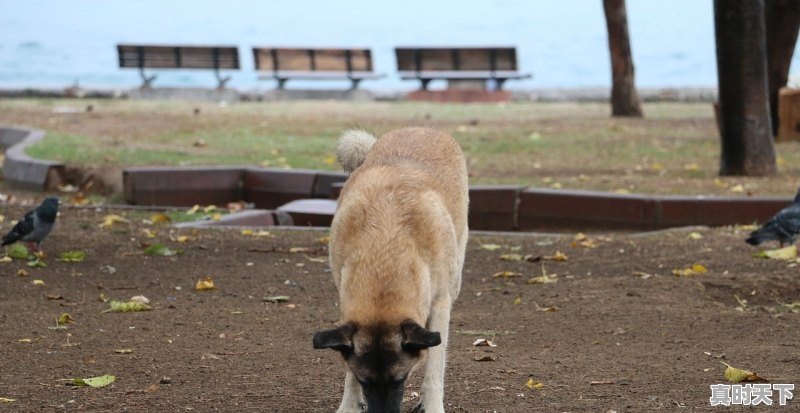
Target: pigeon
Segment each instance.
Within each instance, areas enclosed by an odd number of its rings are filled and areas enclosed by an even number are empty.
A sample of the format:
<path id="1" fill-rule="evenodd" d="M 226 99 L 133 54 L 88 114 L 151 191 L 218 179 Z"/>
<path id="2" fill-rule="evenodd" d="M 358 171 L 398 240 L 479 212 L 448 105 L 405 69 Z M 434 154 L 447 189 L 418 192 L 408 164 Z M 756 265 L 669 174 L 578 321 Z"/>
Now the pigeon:
<path id="1" fill-rule="evenodd" d="M 20 241 L 29 243 L 35 252 L 41 252 L 40 244 L 50 232 L 55 222 L 59 206 L 59 199 L 55 197 L 49 197 L 44 200 L 40 206 L 33 210 L 27 212 L 21 220 L 12 228 L 10 232 L 3 237 L 2 247 Z"/>
<path id="2" fill-rule="evenodd" d="M 748 244 L 756 246 L 766 241 L 777 240 L 782 248 L 787 243 L 794 243 L 800 232 L 800 189 L 796 195 L 792 204 L 780 211 L 760 228 L 752 232 L 746 240 Z"/>

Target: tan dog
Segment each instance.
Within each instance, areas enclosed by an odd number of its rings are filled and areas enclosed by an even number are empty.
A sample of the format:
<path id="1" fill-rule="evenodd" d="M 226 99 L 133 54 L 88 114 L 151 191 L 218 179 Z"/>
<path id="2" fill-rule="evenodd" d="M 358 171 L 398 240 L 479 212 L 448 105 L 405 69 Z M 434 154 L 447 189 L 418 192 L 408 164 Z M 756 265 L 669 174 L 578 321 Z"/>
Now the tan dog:
<path id="1" fill-rule="evenodd" d="M 337 156 L 344 169 L 351 174 L 341 193 L 338 208 L 331 227 L 330 262 L 340 299 L 341 319 L 339 328 L 317 332 L 314 337 L 314 348 L 331 348 L 340 351 L 347 366 L 343 399 L 337 412 L 361 412 L 365 403 L 369 413 L 399 413 L 406 379 L 427 355 L 419 409 L 428 413 L 444 413 L 443 390 L 445 358 L 451 307 L 459 292 L 467 236 L 468 186 L 465 160 L 457 143 L 447 133 L 425 128 L 407 128 L 389 132 L 376 142 L 375 138 L 363 131 L 347 131 L 340 140 Z"/>

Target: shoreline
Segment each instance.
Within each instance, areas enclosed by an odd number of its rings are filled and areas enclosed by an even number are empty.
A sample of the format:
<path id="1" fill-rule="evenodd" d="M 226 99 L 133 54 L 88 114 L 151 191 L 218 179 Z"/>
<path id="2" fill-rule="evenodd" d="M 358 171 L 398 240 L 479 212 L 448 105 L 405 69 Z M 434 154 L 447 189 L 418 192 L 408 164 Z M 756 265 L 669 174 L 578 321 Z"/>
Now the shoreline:
<path id="1" fill-rule="evenodd" d="M 146 91 L 135 88 L 128 89 L 116 88 L 86 88 L 69 87 L 64 89 L 48 88 L 0 88 L 0 98 L 75 98 L 100 99 L 186 100 L 244 102 L 253 101 L 316 100 L 395 101 L 405 101 L 409 91 L 360 89 L 355 91 L 334 89 L 241 90 L 231 89 L 220 90 L 201 88 L 156 88 Z M 607 102 L 610 98 L 610 88 L 598 87 L 582 88 L 544 88 L 509 90 L 514 102 Z M 717 89 L 713 87 L 665 87 L 661 88 L 639 88 L 638 92 L 643 102 L 714 102 L 717 97 Z"/>

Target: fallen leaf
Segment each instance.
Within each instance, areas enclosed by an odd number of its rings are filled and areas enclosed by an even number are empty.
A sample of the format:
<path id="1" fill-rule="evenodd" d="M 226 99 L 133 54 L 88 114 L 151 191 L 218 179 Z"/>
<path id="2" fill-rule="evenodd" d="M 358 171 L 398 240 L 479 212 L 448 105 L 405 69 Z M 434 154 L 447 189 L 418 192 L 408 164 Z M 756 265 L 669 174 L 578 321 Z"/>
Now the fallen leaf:
<path id="1" fill-rule="evenodd" d="M 498 346 L 491 341 L 492 340 L 481 338 L 479 338 L 474 341 L 472 345 L 478 347 L 496 347 Z"/>
<path id="2" fill-rule="evenodd" d="M 698 240 L 703 238 L 703 235 L 697 232 L 692 232 L 688 234 L 687 238 L 695 240 Z"/>
<path id="3" fill-rule="evenodd" d="M 328 165 L 332 165 L 336 162 L 336 158 L 335 157 L 331 155 L 326 155 L 323 161 L 323 162 Z"/>
<path id="4" fill-rule="evenodd" d="M 755 256 L 757 258 L 763 258 L 781 260 L 795 260 L 797 257 L 797 250 L 796 245 L 792 245 L 784 248 L 770 250 L 766 250 L 756 253 Z"/>
<path id="5" fill-rule="evenodd" d="M 610 380 L 603 380 L 599 381 L 592 381 L 591 380 L 590 385 L 610 385 L 614 384 L 614 381 Z"/>
<path id="6" fill-rule="evenodd" d="M 1 258 L 0 259 L 0 263 L 8 263 L 13 261 L 12 257 L 6 255 Z"/>
<path id="7" fill-rule="evenodd" d="M 769 381 L 748 370 L 739 369 L 732 366 L 726 363 L 721 361 L 721 363 L 727 367 L 724 373 L 724 377 L 731 383 L 738 383 L 743 381 L 758 382 L 764 382 Z"/>
<path id="8" fill-rule="evenodd" d="M 19 269 L 16 274 L 18 276 L 29 276 L 29 272 L 27 270 L 23 269 Z"/>
<path id="9" fill-rule="evenodd" d="M 241 229 L 241 234 L 247 236 L 252 236 L 254 233 L 254 231 L 250 229 L 243 229 L 242 231 Z"/>
<path id="10" fill-rule="evenodd" d="M 290 298 L 289 296 L 284 295 L 280 295 L 278 296 L 270 296 L 264 297 L 263 296 L 262 301 L 266 302 L 275 303 L 288 302 Z"/>
<path id="11" fill-rule="evenodd" d="M 488 251 L 494 251 L 499 249 L 502 248 L 500 245 L 494 244 L 482 244 L 481 243 L 480 248 Z"/>
<path id="12" fill-rule="evenodd" d="M 148 311 L 153 309 L 150 305 L 139 302 L 131 301 L 127 302 L 123 302 L 111 300 L 109 304 L 110 308 L 103 312 L 131 312 Z"/>
<path id="13" fill-rule="evenodd" d="M 124 348 L 126 349 L 115 349 L 114 352 L 118 354 L 130 354 L 134 352 L 134 350 L 129 348 Z"/>
<path id="14" fill-rule="evenodd" d="M 729 188 L 729 191 L 735 193 L 743 193 L 744 191 L 744 186 L 740 184 L 738 184 Z"/>
<path id="15" fill-rule="evenodd" d="M 515 298 L 513 302 L 514 305 L 518 305 L 522 304 L 522 300 L 520 296 L 519 296 Z"/>
<path id="16" fill-rule="evenodd" d="M 222 214 L 220 213 L 215 213 L 211 215 L 211 219 L 215 221 L 217 221 L 221 220 L 222 216 Z"/>
<path id="17" fill-rule="evenodd" d="M 150 246 L 144 249 L 144 254 L 152 256 L 175 256 L 178 252 L 170 249 L 164 244 L 158 243 Z"/>
<path id="18" fill-rule="evenodd" d="M 16 401 L 16 399 L 7 398 L 3 397 L 0 397 L 0 402 L 5 403 L 11 403 Z"/>
<path id="19" fill-rule="evenodd" d="M 327 258 L 323 257 L 314 257 L 306 256 L 307 259 L 312 262 L 319 263 L 325 263 L 329 260 Z"/>
<path id="20" fill-rule="evenodd" d="M 203 212 L 207 214 L 218 209 L 216 205 L 209 205 L 203 208 Z"/>
<path id="21" fill-rule="evenodd" d="M 70 323 L 74 323 L 75 321 L 69 313 L 62 313 L 58 319 L 57 320 L 57 325 L 62 326 Z"/>
<path id="22" fill-rule="evenodd" d="M 87 254 L 83 251 L 66 251 L 61 253 L 57 259 L 57 261 L 68 262 L 83 262 Z"/>
<path id="23" fill-rule="evenodd" d="M 647 279 L 653 276 L 652 274 L 647 273 L 639 271 L 635 271 L 631 274 L 634 276 L 638 277 L 642 279 Z"/>
<path id="24" fill-rule="evenodd" d="M 216 287 L 212 278 L 208 276 L 207 276 L 197 281 L 199 282 L 196 283 L 195 289 L 199 291 L 210 290 L 214 289 Z"/>
<path id="25" fill-rule="evenodd" d="M 153 230 L 147 228 L 143 228 L 142 231 L 147 238 L 154 238 L 157 236 L 157 232 Z"/>
<path id="26" fill-rule="evenodd" d="M 535 277 L 532 278 L 527 281 L 527 284 L 542 284 L 553 283 L 557 282 L 557 277 L 559 277 L 555 274 L 551 274 L 553 275 L 543 275 Z"/>
<path id="27" fill-rule="evenodd" d="M 194 205 L 191 209 L 187 210 L 186 213 L 188 215 L 192 215 L 196 213 L 200 209 L 200 205 Z"/>
<path id="28" fill-rule="evenodd" d="M 530 389 L 540 389 L 545 386 L 544 385 L 543 383 L 537 381 L 532 378 L 528 378 L 530 379 L 526 382 L 526 386 Z"/>
<path id="29" fill-rule="evenodd" d="M 119 215 L 113 214 L 104 216 L 102 223 L 98 226 L 101 228 L 108 228 L 118 223 L 129 223 L 130 221 L 124 217 Z"/>
<path id="30" fill-rule="evenodd" d="M 150 304 L 150 300 L 146 297 L 142 295 L 136 295 L 138 296 L 134 296 L 129 299 L 129 302 L 134 302 L 144 304 Z"/>
<path id="31" fill-rule="evenodd" d="M 59 294 L 47 294 L 45 295 L 48 300 L 62 300 L 63 298 L 63 296 Z"/>
<path id="32" fill-rule="evenodd" d="M 31 281 L 34 286 L 44 286 L 45 284 L 44 280 L 36 279 Z"/>
<path id="33" fill-rule="evenodd" d="M 523 257 L 522 255 L 518 254 L 502 254 L 500 257 L 501 260 L 506 261 L 516 261 L 514 262 L 522 261 Z"/>
<path id="34" fill-rule="evenodd" d="M 497 359 L 497 357 L 496 356 L 488 355 L 485 355 L 481 356 L 477 356 L 473 357 L 473 360 L 479 362 L 496 361 Z"/>
<path id="35" fill-rule="evenodd" d="M 783 307 L 787 309 L 790 312 L 796 313 L 800 312 L 800 301 L 796 302 L 784 304 L 783 303 Z"/>
<path id="36" fill-rule="evenodd" d="M 7 251 L 7 256 L 15 259 L 19 259 L 24 260 L 28 259 L 29 253 L 28 249 L 24 245 L 20 244 L 12 244 Z"/>
<path id="37" fill-rule="evenodd" d="M 705 274 L 709 271 L 706 267 L 701 264 L 695 264 L 690 267 L 683 269 L 676 269 L 672 271 L 672 275 L 679 276 L 687 277 Z"/>
<path id="38" fill-rule="evenodd" d="M 558 262 L 563 262 L 568 260 L 567 256 L 561 252 L 557 250 L 555 254 L 551 256 L 543 256 L 542 259 L 545 260 L 550 260 Z"/>
<path id="39" fill-rule="evenodd" d="M 492 278 L 505 278 L 518 277 L 522 276 L 522 274 L 518 272 L 510 271 L 501 271 L 496 273 L 492 274 Z"/>
<path id="40" fill-rule="evenodd" d="M 29 260 L 27 264 L 29 267 L 40 268 L 47 267 L 47 266 L 46 262 L 42 261 L 41 260 L 37 258 L 37 259 L 30 261 Z"/>
<path id="41" fill-rule="evenodd" d="M 186 235 L 182 235 L 174 236 L 170 235 L 170 239 L 174 242 L 181 243 L 186 243 L 190 238 L 190 237 Z"/>
<path id="42" fill-rule="evenodd" d="M 33 341 L 32 339 L 28 338 L 24 338 L 16 340 L 21 343 L 32 343 Z"/>
<path id="43" fill-rule="evenodd" d="M 326 245 L 329 244 L 330 240 L 330 236 L 323 236 L 325 237 L 321 237 L 317 240 L 321 243 Z"/>
<path id="44" fill-rule="evenodd" d="M 150 220 L 153 224 L 164 224 L 172 222 L 171 218 L 163 213 L 158 212 L 153 214 L 152 213 Z"/>
<path id="45" fill-rule="evenodd" d="M 108 385 L 112 383 L 116 380 L 116 377 L 112 375 L 104 375 L 101 376 L 83 379 L 81 378 L 76 378 L 72 380 L 72 384 L 79 386 L 89 386 L 95 388 L 100 388 Z"/>
<path id="46" fill-rule="evenodd" d="M 305 247 L 291 247 L 289 250 L 290 253 L 296 253 L 305 252 L 309 252 L 310 250 L 309 248 Z"/>

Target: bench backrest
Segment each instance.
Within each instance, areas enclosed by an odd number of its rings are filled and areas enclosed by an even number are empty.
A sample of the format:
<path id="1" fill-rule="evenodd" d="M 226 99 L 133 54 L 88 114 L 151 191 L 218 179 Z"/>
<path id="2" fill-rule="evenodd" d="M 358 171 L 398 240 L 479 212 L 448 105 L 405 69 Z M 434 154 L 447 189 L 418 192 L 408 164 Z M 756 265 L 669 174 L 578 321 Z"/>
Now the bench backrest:
<path id="1" fill-rule="evenodd" d="M 419 48 L 401 47 L 395 49 L 398 69 L 400 71 L 502 71 L 517 71 L 516 51 L 514 47 L 478 47 L 456 48 Z"/>
<path id="2" fill-rule="evenodd" d="M 118 45 L 119 68 L 173 68 L 202 69 L 240 69 L 238 47 L 222 46 L 163 46 L 141 45 Z"/>
<path id="3" fill-rule="evenodd" d="M 265 71 L 302 71 L 335 72 L 373 71 L 371 52 L 369 49 L 309 49 L 287 48 L 253 48 L 254 57 L 256 70 Z"/>

